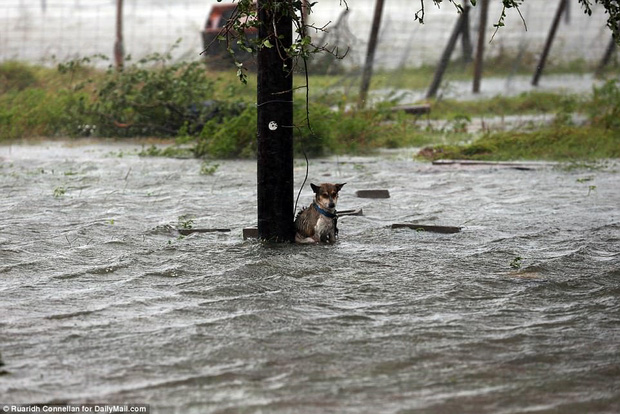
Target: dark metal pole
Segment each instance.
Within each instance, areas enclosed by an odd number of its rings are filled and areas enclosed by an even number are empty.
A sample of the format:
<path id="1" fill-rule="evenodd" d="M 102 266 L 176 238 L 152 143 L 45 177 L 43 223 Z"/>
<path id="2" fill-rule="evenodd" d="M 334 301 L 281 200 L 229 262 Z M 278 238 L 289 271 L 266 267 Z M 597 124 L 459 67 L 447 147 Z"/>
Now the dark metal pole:
<path id="1" fill-rule="evenodd" d="M 560 3 L 553 21 L 541 56 L 534 75 L 532 82 L 532 86 L 537 86 L 543 71 L 553 42 L 562 16 L 566 8 L 568 1 L 566 0 L 560 0 Z"/>
<path id="2" fill-rule="evenodd" d="M 444 73 L 448 66 L 452 54 L 457 42 L 459 35 L 462 34 L 469 11 L 470 6 L 466 5 L 463 10 L 458 19 L 454 29 L 445 48 L 435 73 L 434 78 L 428 91 L 426 97 L 429 98 L 436 96 L 437 91 L 440 85 Z"/>
<path id="3" fill-rule="evenodd" d="M 115 65 L 118 70 L 122 70 L 124 63 L 124 57 L 123 34 L 123 0 L 117 0 L 116 5 L 116 38 L 114 46 L 114 53 Z"/>
<path id="4" fill-rule="evenodd" d="M 259 39 L 268 39 L 273 46 L 259 48 L 257 59 L 257 140 L 257 188 L 258 226 L 259 238 L 267 241 L 284 242 L 294 240 L 294 210 L 293 153 L 293 80 L 291 59 L 287 57 L 285 50 L 292 44 L 292 20 L 288 12 L 288 5 L 286 1 L 272 0 L 258 0 Z"/>
<path id="5" fill-rule="evenodd" d="M 481 0 L 481 9 L 480 11 L 481 15 L 478 33 L 477 49 L 474 64 L 474 70 L 473 93 L 479 93 L 483 68 L 485 38 L 485 36 L 488 17 L 488 8 L 489 0 Z"/>
<path id="6" fill-rule="evenodd" d="M 363 70 L 360 92 L 358 103 L 358 108 L 363 109 L 365 106 L 373 70 L 374 57 L 380 28 L 383 9 L 384 4 L 384 0 L 376 0 L 374 14 L 368 46 L 365 63 Z"/>

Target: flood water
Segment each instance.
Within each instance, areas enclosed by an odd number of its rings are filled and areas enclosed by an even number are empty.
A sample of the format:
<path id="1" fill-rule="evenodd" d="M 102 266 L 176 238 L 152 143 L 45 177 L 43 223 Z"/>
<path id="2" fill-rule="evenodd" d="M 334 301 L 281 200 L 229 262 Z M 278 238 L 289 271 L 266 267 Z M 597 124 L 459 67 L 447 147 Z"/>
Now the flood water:
<path id="1" fill-rule="evenodd" d="M 1 403 L 147 403 L 158 413 L 619 413 L 620 405 L 620 166 L 615 162 L 598 169 L 542 167 L 528 170 L 490 166 L 438 166 L 414 161 L 408 151 L 361 158 L 342 157 L 311 161 L 310 181 L 347 182 L 340 196 L 339 209 L 363 208 L 365 215 L 340 218 L 340 241 L 332 246 L 267 245 L 242 238 L 242 228 L 256 225 L 256 167 L 254 161 L 221 161 L 214 175 L 201 175 L 201 160 L 138 157 L 139 145 L 98 142 L 82 143 L 44 142 L 34 145 L 0 145 L 0 349 L 6 374 L 0 376 Z M 463 226 L 460 234 L 442 234 L 390 228 L 392 222 Z M 174 229 L 190 221 L 194 228 L 229 228 L 230 232 L 180 236 Z M 355 190 L 388 188 L 392 198 L 380 200 L 356 198 Z M 303 179 L 305 165 L 299 160 L 295 168 L 297 186 Z M 312 192 L 307 184 L 299 205 L 309 204 Z"/>

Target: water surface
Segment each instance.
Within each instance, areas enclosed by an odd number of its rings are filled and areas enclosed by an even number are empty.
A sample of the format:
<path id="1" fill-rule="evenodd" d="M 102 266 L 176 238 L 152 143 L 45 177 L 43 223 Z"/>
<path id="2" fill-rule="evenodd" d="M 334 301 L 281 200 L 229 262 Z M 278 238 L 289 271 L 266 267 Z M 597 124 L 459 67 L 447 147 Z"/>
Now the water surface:
<path id="1" fill-rule="evenodd" d="M 139 146 L 129 144 L 45 142 L 34 145 L 0 146 L 0 350 L 7 374 L 0 377 L 1 402 L 149 403 L 155 413 L 618 413 L 620 409 L 620 191 L 617 163 L 595 170 L 544 167 L 528 170 L 496 167 L 435 166 L 414 161 L 408 151 L 361 158 L 342 157 L 311 161 L 310 180 L 344 182 L 339 209 L 363 208 L 365 216 L 340 218 L 340 241 L 334 246 L 267 245 L 242 239 L 242 229 L 256 224 L 256 167 L 253 161 L 220 161 L 215 175 L 200 175 L 201 160 L 138 157 Z M 450 235 L 389 228 L 397 222 L 463 226 L 462 232 Z M 183 224 L 199 228 L 230 228 L 230 233 L 195 234 L 182 238 L 174 229 Z M 391 199 L 377 200 L 355 198 L 356 189 L 390 189 Z M 296 162 L 297 186 L 303 179 L 305 164 Z M 310 203 L 311 190 L 306 185 L 299 206 Z"/>

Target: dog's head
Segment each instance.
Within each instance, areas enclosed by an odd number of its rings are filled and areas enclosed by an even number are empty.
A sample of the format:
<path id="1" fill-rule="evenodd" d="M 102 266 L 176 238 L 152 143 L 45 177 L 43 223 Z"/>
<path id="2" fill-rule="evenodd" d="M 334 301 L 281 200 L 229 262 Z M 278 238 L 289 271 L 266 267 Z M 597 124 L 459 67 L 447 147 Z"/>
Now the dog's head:
<path id="1" fill-rule="evenodd" d="M 315 200 L 318 205 L 322 208 L 327 210 L 331 210 L 335 209 L 338 198 L 339 192 L 346 183 L 338 184 L 324 183 L 320 185 L 311 184 L 312 189 L 315 194 Z"/>

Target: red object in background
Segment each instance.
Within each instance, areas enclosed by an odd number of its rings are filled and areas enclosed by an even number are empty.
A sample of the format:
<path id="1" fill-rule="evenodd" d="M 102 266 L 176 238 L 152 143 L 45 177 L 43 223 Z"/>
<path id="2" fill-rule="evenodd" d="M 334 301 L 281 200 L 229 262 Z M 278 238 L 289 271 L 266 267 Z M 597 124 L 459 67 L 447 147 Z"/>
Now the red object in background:
<path id="1" fill-rule="evenodd" d="M 203 54 L 206 61 L 211 67 L 218 69 L 226 69 L 231 67 L 232 59 L 227 49 L 229 47 L 233 50 L 236 58 L 248 68 L 255 67 L 255 58 L 249 53 L 238 46 L 236 37 L 234 33 L 230 34 L 229 41 L 225 40 L 217 40 L 218 36 L 227 36 L 226 31 L 224 29 L 227 23 L 234 15 L 237 5 L 233 3 L 229 4 L 219 4 L 213 5 L 206 21 L 205 28 L 202 32 L 203 46 L 204 50 Z M 256 28 L 251 27 L 244 30 L 248 38 L 255 38 L 258 32 Z"/>

